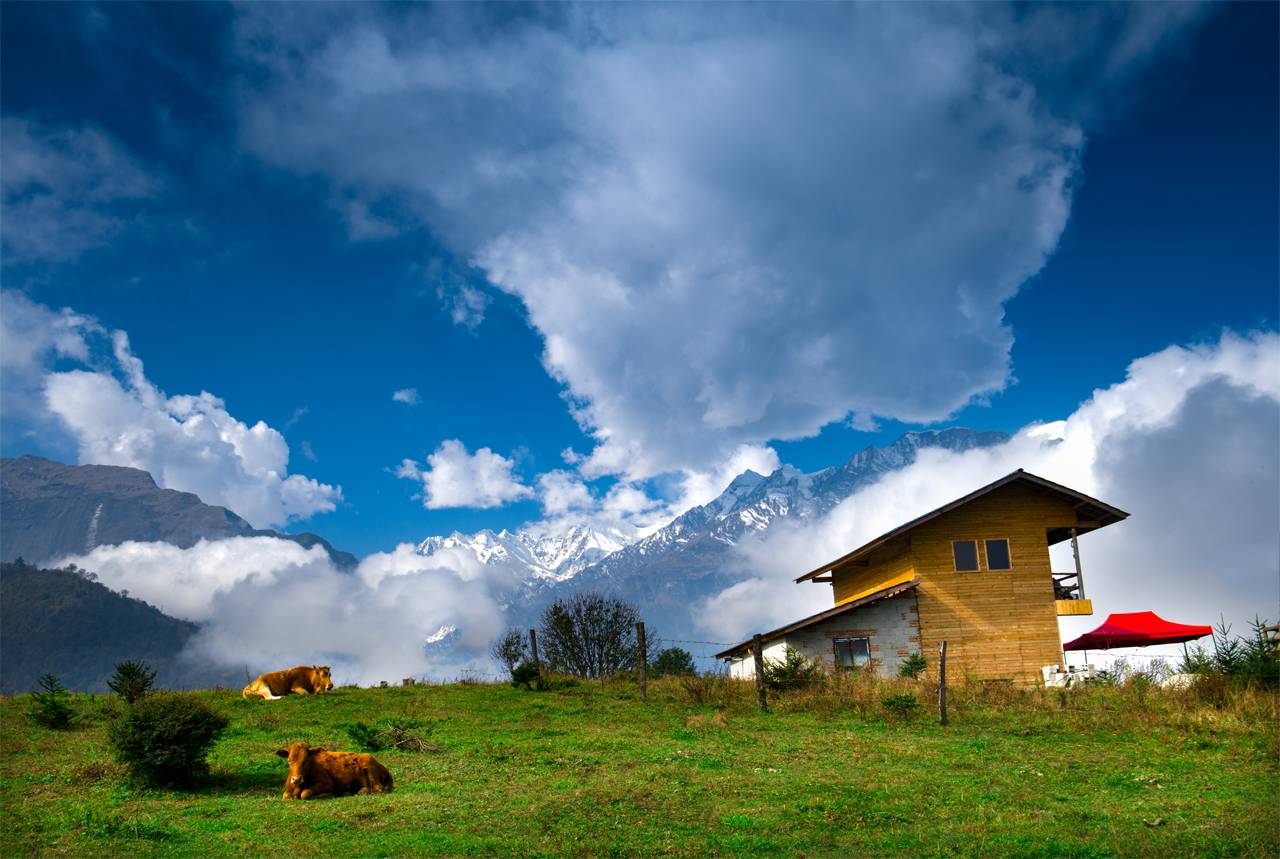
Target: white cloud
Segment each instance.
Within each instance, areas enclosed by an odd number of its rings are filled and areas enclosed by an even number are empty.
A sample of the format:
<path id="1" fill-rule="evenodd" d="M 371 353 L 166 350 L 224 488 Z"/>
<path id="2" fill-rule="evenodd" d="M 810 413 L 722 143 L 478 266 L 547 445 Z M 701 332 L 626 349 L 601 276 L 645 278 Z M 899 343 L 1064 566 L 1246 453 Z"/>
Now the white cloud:
<path id="1" fill-rule="evenodd" d="M 773 529 L 763 539 L 744 541 L 739 561 L 748 578 L 711 599 L 702 612 L 707 630 L 725 641 L 803 616 L 830 605 L 830 589 L 792 583 L 792 579 L 892 528 L 1020 467 L 1107 501 L 1132 514 L 1129 519 L 1080 539 L 1086 582 L 1097 616 L 1062 619 L 1064 640 L 1097 625 L 1108 613 L 1151 609 L 1177 622 L 1212 623 L 1222 614 L 1239 628 L 1256 613 L 1275 619 L 1280 612 L 1280 538 L 1275 527 L 1280 518 L 1280 337 L 1274 333 L 1226 334 L 1216 344 L 1170 348 L 1132 362 L 1125 381 L 1099 391 L 1064 421 L 1027 427 L 1004 445 L 958 453 L 924 449 L 913 466 L 890 474 L 848 499 L 822 520 Z M 1055 546 L 1054 559 L 1059 569 L 1071 569 L 1068 549 Z"/>
<path id="2" fill-rule="evenodd" d="M 471 455 L 460 440 L 452 439 L 443 442 L 437 450 L 428 456 L 425 470 L 414 460 L 404 459 L 396 472 L 398 477 L 422 481 L 423 501 L 427 509 L 458 507 L 493 508 L 534 496 L 532 491 L 513 474 L 514 462 L 484 446 Z"/>
<path id="3" fill-rule="evenodd" d="M 419 391 L 415 388 L 407 388 L 394 391 L 391 400 L 412 406 L 418 404 L 419 400 Z"/>
<path id="4" fill-rule="evenodd" d="M 148 471 L 160 486 L 195 493 L 205 502 L 227 507 L 259 528 L 334 510 L 342 490 L 302 475 L 288 473 L 289 448 L 281 434 L 260 420 L 251 426 L 229 414 L 223 401 L 210 393 L 168 397 L 146 378 L 142 362 L 132 353 L 125 331 L 107 332 L 97 321 L 68 309 L 55 312 L 7 289 L 1 296 L 6 421 L 55 428 L 71 437 L 80 462 L 134 467 Z M 51 369 L 69 362 L 80 365 L 77 369 Z"/>
<path id="5" fill-rule="evenodd" d="M 0 147 L 4 152 L 4 169 L 0 177 L 4 227 L 2 241 L 5 263 L 66 261 L 107 242 L 128 222 L 130 205 L 156 194 L 161 186 L 113 137 L 95 128 L 54 128 L 26 118 L 6 115 L 0 122 Z"/>
<path id="6" fill-rule="evenodd" d="M 558 470 L 541 474 L 536 481 L 544 512 L 550 516 L 587 509 L 595 506 L 595 500 L 585 483 L 577 476 L 571 472 Z"/>
<path id="7" fill-rule="evenodd" d="M 365 558 L 353 574 L 336 570 L 322 548 L 305 549 L 290 541 L 262 537 L 204 541 L 186 550 L 162 543 L 131 543 L 97 548 L 90 555 L 63 559 L 95 572 L 104 584 L 155 604 L 171 615 L 201 623 L 201 632 L 188 648 L 195 656 L 229 666 L 247 665 L 253 673 L 299 663 L 329 663 L 338 681 L 368 684 L 410 676 L 448 677 L 467 667 L 489 668 L 485 649 L 503 627 L 502 612 L 491 595 L 494 584 L 474 558 L 444 553 L 428 559 L 415 554 L 409 544 Z M 431 654 L 423 649 L 426 638 L 445 626 L 457 626 L 457 637 L 448 652 Z"/>
<path id="8" fill-rule="evenodd" d="M 303 22 L 270 6 L 242 7 L 238 46 L 262 85 L 245 89 L 244 143 L 265 160 L 304 173 L 326 175 L 343 194 L 394 201 L 525 305 L 545 344 L 543 364 L 569 390 L 575 415 L 597 442 L 582 471 L 636 479 L 725 460 L 740 446 L 806 436 L 853 413 L 863 427 L 879 416 L 931 422 L 1008 383 L 1011 337 L 1002 306 L 1054 251 L 1067 219 L 1085 140 L 1076 116 L 1087 115 L 1112 83 L 1190 17 L 1149 14 L 1142 9 L 1056 9 L 1052 20 L 991 5 L 866 4 L 857 6 L 558 7 L 555 13 L 498 22 L 482 7 L 418 7 L 391 20 L 370 7 L 351 7 Z M 1029 62 L 1027 44 L 1052 47 L 1053 62 Z"/>
<path id="9" fill-rule="evenodd" d="M 437 296 L 448 313 L 453 324 L 474 330 L 483 321 L 486 310 L 490 302 L 489 296 L 479 289 L 469 284 L 456 284 L 447 286 L 443 284 L 437 288 Z"/>

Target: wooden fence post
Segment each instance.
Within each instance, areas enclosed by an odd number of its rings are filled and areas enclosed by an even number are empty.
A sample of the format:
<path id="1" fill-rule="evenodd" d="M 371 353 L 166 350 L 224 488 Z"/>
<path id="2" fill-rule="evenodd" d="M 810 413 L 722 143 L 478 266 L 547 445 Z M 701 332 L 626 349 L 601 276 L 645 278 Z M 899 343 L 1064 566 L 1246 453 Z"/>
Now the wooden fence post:
<path id="1" fill-rule="evenodd" d="M 531 657 L 538 674 L 538 684 L 541 684 L 541 668 L 537 646 L 536 630 L 532 628 L 529 631 L 529 636 Z"/>
<path id="2" fill-rule="evenodd" d="M 639 651 L 638 674 L 638 681 L 642 702 L 647 702 L 647 646 L 644 622 L 637 622 L 637 640 Z"/>
<path id="3" fill-rule="evenodd" d="M 764 672 L 763 648 L 761 636 L 757 633 L 753 638 L 753 652 L 756 684 L 759 710 L 764 713 L 768 712 Z"/>
<path id="4" fill-rule="evenodd" d="M 946 659 L 947 643 L 944 639 L 940 644 L 939 659 L 938 700 L 940 717 L 940 724 L 944 726 L 948 724 L 946 705 Z"/>

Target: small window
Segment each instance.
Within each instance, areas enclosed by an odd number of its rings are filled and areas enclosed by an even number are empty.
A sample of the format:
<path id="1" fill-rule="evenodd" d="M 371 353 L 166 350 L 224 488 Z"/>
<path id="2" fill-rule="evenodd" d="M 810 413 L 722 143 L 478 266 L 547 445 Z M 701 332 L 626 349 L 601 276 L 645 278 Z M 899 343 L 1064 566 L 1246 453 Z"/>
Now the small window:
<path id="1" fill-rule="evenodd" d="M 987 539 L 985 543 L 988 570 L 1011 570 L 1011 559 L 1008 539 Z"/>
<path id="2" fill-rule="evenodd" d="M 953 541 L 953 552 L 956 571 L 979 571 L 977 545 L 976 540 Z"/>
<path id="3" fill-rule="evenodd" d="M 870 664 L 870 655 L 869 638 L 838 638 L 833 640 L 836 666 L 841 669 L 846 669 L 866 667 Z"/>

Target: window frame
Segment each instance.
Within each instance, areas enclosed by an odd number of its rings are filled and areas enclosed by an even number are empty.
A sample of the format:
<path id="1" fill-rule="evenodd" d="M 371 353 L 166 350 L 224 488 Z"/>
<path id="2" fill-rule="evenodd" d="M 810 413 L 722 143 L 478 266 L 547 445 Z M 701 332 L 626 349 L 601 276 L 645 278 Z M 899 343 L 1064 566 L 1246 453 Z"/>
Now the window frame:
<path id="1" fill-rule="evenodd" d="M 871 647 L 871 636 L 835 636 L 832 641 L 834 664 L 837 671 L 845 671 L 869 668 L 872 664 Z M 861 641 L 866 643 L 865 663 L 860 664 L 856 661 L 856 657 L 850 648 L 850 654 L 851 664 L 843 665 L 840 660 L 840 644 L 846 642 L 854 642 Z"/>
<path id="2" fill-rule="evenodd" d="M 982 543 L 986 571 L 997 571 L 1004 572 L 1014 570 L 1011 541 L 1008 537 L 997 537 L 995 538 L 983 538 Z M 987 543 L 1003 541 L 1006 547 L 1006 553 L 1008 560 L 1008 567 L 997 568 L 991 567 Z"/>
<path id="3" fill-rule="evenodd" d="M 983 541 L 979 538 L 951 539 L 953 563 L 953 571 L 960 573 L 966 573 L 981 572 L 983 568 L 983 559 L 979 549 L 979 544 Z M 960 569 L 959 564 L 958 557 L 956 553 L 956 546 L 961 543 L 969 543 L 973 544 L 974 550 L 974 562 L 975 566 L 971 569 Z"/>

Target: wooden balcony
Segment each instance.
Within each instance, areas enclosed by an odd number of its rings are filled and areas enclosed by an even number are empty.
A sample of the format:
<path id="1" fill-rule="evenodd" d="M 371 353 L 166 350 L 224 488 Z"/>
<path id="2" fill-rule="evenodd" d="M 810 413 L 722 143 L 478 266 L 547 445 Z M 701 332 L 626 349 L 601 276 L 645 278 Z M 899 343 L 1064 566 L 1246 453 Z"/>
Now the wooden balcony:
<path id="1" fill-rule="evenodd" d="M 1092 601 L 1081 597 L 1080 573 L 1055 573 L 1051 575 L 1054 581 L 1055 603 L 1057 616 L 1087 616 L 1093 614 Z"/>

